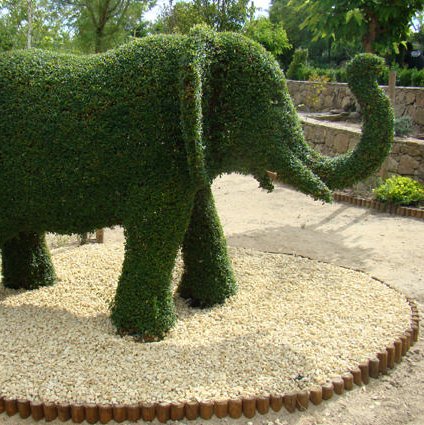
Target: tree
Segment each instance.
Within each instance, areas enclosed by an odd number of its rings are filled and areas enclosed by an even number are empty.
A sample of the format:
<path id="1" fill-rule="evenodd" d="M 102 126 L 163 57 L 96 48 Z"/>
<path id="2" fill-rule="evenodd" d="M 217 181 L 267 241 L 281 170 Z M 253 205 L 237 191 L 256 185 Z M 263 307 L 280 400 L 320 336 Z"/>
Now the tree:
<path id="1" fill-rule="evenodd" d="M 218 31 L 241 31 L 246 22 L 253 18 L 255 10 L 254 3 L 250 0 L 194 0 L 191 2 L 178 2 L 174 4 L 171 0 L 163 9 L 161 15 L 155 23 L 153 32 L 176 33 L 187 33 L 191 27 L 197 24 L 203 23 Z"/>
<path id="2" fill-rule="evenodd" d="M 287 33 L 290 42 L 294 48 L 308 48 L 312 38 L 312 34 L 308 28 L 300 29 L 300 26 L 306 17 L 306 15 L 296 10 L 294 6 L 289 5 L 290 0 L 272 0 L 269 12 L 269 18 L 274 24 L 278 23 L 282 23 Z"/>
<path id="3" fill-rule="evenodd" d="M 77 42 L 83 51 L 96 53 L 103 52 L 124 40 L 127 35 L 140 26 L 143 12 L 153 5 L 154 0 L 60 0 L 63 8 L 69 10 L 73 17 L 72 25 L 75 27 Z"/>
<path id="4" fill-rule="evenodd" d="M 258 19 L 252 20 L 247 23 L 244 29 L 244 33 L 245 35 L 261 44 L 276 57 L 289 49 L 291 46 L 288 40 L 286 31 L 281 23 L 273 23 L 267 18 L 261 17 Z"/>
<path id="5" fill-rule="evenodd" d="M 251 0 L 194 0 L 194 6 L 204 18 L 206 24 L 218 31 L 240 31 L 246 22 L 254 16 L 255 10 L 255 6 Z"/>
<path id="6" fill-rule="evenodd" d="M 313 35 L 311 31 L 307 28 L 299 28 L 307 16 L 304 11 L 298 11 L 293 5 L 289 4 L 291 0 L 272 0 L 269 15 L 270 19 L 274 24 L 281 23 L 287 34 L 289 43 L 292 45 L 292 49 L 278 59 L 286 69 L 291 62 L 295 49 L 308 49 L 309 53 L 309 57 L 312 62 L 322 63 L 322 57 L 327 63 L 329 60 L 330 50 L 333 44 L 321 39 L 316 41 L 312 41 Z"/>
<path id="7" fill-rule="evenodd" d="M 376 51 L 385 52 L 394 48 L 396 50 L 398 44 L 406 40 L 410 30 L 410 23 L 416 12 L 422 10 L 424 6 L 424 0 L 306 0 L 290 0 L 289 4 L 295 6 L 296 10 L 307 15 L 301 28 L 307 28 L 313 33 L 315 41 L 322 38 L 349 40 L 356 36 L 361 40 L 365 52 L 371 52 Z"/>
<path id="8" fill-rule="evenodd" d="M 152 32 L 157 33 L 163 33 L 167 34 L 176 33 L 187 34 L 194 25 L 205 23 L 205 18 L 199 11 L 199 10 L 193 3 L 183 2 L 179 2 L 173 5 L 171 1 L 170 4 L 166 5 L 163 7 L 160 15 L 153 26 Z"/>
<path id="9" fill-rule="evenodd" d="M 0 50 L 7 50 L 34 47 L 61 50 L 65 47 L 69 47 L 70 33 L 65 27 L 66 17 L 62 14 L 60 14 L 54 2 L 50 0 L 5 0 L 1 3 L 0 12 Z"/>

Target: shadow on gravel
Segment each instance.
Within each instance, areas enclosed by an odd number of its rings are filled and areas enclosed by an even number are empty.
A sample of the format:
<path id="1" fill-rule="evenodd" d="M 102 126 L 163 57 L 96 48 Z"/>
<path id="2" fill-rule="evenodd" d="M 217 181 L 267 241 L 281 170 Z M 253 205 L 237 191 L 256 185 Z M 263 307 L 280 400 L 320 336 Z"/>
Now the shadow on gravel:
<path id="1" fill-rule="evenodd" d="M 283 253 L 299 255 L 326 262 L 330 262 L 353 268 L 361 268 L 365 266 L 368 260 L 375 250 L 364 248 L 359 245 L 360 237 L 350 238 L 348 244 L 345 237 L 341 233 L 342 229 L 322 231 L 318 229 L 323 222 L 309 226 L 297 227 L 287 225 L 279 227 L 270 227 L 258 230 L 232 234 L 226 236 L 229 246 L 249 248 L 267 252 Z"/>

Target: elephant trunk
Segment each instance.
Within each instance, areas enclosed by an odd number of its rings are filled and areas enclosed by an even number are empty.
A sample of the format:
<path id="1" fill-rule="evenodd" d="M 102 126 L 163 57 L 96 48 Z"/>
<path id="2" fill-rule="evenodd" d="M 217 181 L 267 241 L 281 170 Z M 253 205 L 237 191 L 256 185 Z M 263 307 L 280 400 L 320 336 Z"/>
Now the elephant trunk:
<path id="1" fill-rule="evenodd" d="M 352 152 L 335 157 L 325 157 L 311 150 L 305 157 L 307 164 L 313 173 L 319 177 L 330 190 L 339 189 L 349 186 L 371 175 L 378 170 L 389 153 L 393 142 L 394 132 L 394 114 L 389 100 L 377 83 L 376 78 L 381 71 L 384 64 L 383 60 L 376 56 L 368 54 L 358 55 L 349 65 L 347 70 L 349 85 L 361 108 L 363 119 L 362 134 L 360 142 Z"/>
<path id="2" fill-rule="evenodd" d="M 347 69 L 349 85 L 361 108 L 363 115 L 362 135 L 360 142 L 353 151 L 334 157 L 328 157 L 320 154 L 305 142 L 300 122 L 293 108 L 281 118 L 280 130 L 285 143 L 279 144 L 280 155 L 274 155 L 269 160 L 272 171 L 276 171 L 280 180 L 292 185 L 302 192 L 327 202 L 332 200 L 331 190 L 346 188 L 371 175 L 378 170 L 390 151 L 394 134 L 394 118 L 389 99 L 379 87 L 376 78 L 384 66 L 384 60 L 372 54 L 363 54 L 355 57 L 349 64 Z M 267 188 L 273 186 L 263 177 L 260 181 L 262 186 Z"/>

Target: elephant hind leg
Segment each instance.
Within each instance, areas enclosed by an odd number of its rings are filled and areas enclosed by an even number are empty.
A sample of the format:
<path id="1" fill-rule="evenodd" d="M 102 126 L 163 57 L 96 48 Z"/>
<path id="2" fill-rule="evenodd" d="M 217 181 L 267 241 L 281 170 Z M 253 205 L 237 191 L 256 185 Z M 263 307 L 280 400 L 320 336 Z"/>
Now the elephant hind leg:
<path id="1" fill-rule="evenodd" d="M 189 299 L 193 307 L 207 307 L 225 302 L 226 299 L 237 291 L 237 287 L 230 260 L 228 256 L 225 238 L 215 206 L 212 191 L 209 187 L 199 191 L 196 195 L 190 223 L 183 242 L 184 273 L 179 288 L 180 295 L 184 298 Z"/>
<path id="2" fill-rule="evenodd" d="M 1 248 L 2 258 L 3 286 L 14 289 L 25 289 L 29 290 L 51 285 L 55 283 L 55 275 L 49 252 L 45 242 L 45 235 L 31 232 L 20 232 L 17 236 L 6 241 Z"/>

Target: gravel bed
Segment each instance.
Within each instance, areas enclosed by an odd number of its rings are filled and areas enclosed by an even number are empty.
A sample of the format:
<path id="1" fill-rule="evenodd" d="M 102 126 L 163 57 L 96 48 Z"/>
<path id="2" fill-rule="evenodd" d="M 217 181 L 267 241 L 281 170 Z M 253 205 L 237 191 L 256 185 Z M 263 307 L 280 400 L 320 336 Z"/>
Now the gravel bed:
<path id="1" fill-rule="evenodd" d="M 109 319 L 109 306 L 114 294 L 123 259 L 123 244 L 113 243 L 104 245 L 90 245 L 55 250 L 53 258 L 60 281 L 55 286 L 30 292 L 19 292 L 0 288 L 0 396 L 48 402 L 97 403 L 124 403 L 223 399 L 246 395 L 258 395 L 306 389 L 325 382 L 372 356 L 391 342 L 409 326 L 410 308 L 404 296 L 362 273 L 299 257 L 240 249 L 230 249 L 240 291 L 224 305 L 204 310 L 190 308 L 176 295 L 178 322 L 164 341 L 144 344 L 117 335 Z M 173 274 L 175 283 L 181 274 L 182 263 L 179 259 Z"/>

